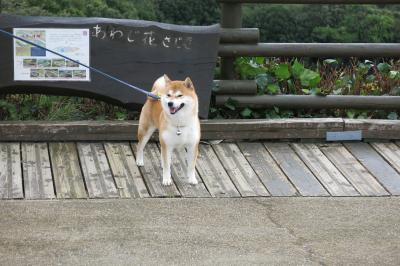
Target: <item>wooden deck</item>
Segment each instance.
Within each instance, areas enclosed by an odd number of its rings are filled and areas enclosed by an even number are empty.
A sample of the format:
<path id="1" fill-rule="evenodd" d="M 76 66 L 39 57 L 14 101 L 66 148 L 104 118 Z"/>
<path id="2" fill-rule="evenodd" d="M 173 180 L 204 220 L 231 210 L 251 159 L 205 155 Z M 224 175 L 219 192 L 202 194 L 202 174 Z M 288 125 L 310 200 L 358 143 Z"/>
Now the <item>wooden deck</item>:
<path id="1" fill-rule="evenodd" d="M 85 198 L 135 198 L 158 197 L 252 197 L 289 196 L 400 196 L 400 142 L 346 143 L 326 143 L 230 142 L 211 145 L 201 144 L 200 155 L 197 166 L 197 176 L 199 183 L 196 187 L 186 183 L 184 161 L 184 154 L 174 153 L 172 165 L 173 185 L 168 187 L 161 186 L 160 150 L 157 143 L 148 143 L 145 152 L 145 166 L 138 168 L 135 162 L 136 142 L 1 142 L 0 147 L 0 199 L 62 199 Z"/>

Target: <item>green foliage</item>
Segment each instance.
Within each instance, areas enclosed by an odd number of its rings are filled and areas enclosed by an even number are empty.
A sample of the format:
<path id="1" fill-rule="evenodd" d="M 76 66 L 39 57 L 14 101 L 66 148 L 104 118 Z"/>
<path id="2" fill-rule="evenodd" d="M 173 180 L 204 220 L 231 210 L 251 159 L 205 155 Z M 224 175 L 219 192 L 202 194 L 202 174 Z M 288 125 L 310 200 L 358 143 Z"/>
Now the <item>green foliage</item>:
<path id="1" fill-rule="evenodd" d="M 149 14 L 147 10 L 154 10 L 148 2 L 144 0 L 127 1 L 127 0 L 122 1 L 110 0 L 61 0 L 57 1 L 47 0 L 10 0 L 6 1 L 2 1 L 2 12 L 11 14 L 24 15 L 33 15 L 49 16 L 53 15 L 62 16 L 97 17 L 124 18 L 138 19 L 140 14 L 144 17 L 155 18 L 155 15 Z M 137 12 L 139 7 L 143 12 Z"/>
<path id="2" fill-rule="evenodd" d="M 285 80 L 289 78 L 290 78 L 291 75 L 289 71 L 289 65 L 287 64 L 279 64 L 275 66 L 274 72 L 275 76 L 280 80 Z"/>
<path id="3" fill-rule="evenodd" d="M 53 121 L 60 120 L 103 120 L 107 119 L 115 120 L 138 119 L 138 112 L 127 111 L 126 109 L 90 99 L 86 98 L 39 95 L 8 95 L 0 100 L 0 120 L 49 120 Z"/>
<path id="4" fill-rule="evenodd" d="M 371 118 L 368 115 L 368 111 L 364 110 L 358 110 L 348 109 L 350 110 L 346 110 L 346 112 L 347 118 L 354 119 L 364 119 Z"/>
<path id="5" fill-rule="evenodd" d="M 246 108 L 242 110 L 241 113 L 240 113 L 243 118 L 251 118 L 251 116 L 253 112 L 250 108 Z"/>
<path id="6" fill-rule="evenodd" d="M 5 120 L 17 120 L 18 118 L 17 109 L 15 105 L 4 100 L 0 100 L 0 106 L 1 114 L 2 112 L 5 116 Z"/>
<path id="7" fill-rule="evenodd" d="M 259 75 L 264 73 L 266 69 L 265 68 L 263 64 L 264 64 L 264 58 L 260 57 L 241 57 L 236 60 L 235 66 L 236 64 L 236 70 L 239 74 L 242 80 L 243 79 L 254 79 Z"/>
<path id="8" fill-rule="evenodd" d="M 314 88 L 318 85 L 321 80 L 320 74 L 316 72 L 309 69 L 304 69 L 304 70 L 300 75 L 300 79 L 302 86 L 310 88 Z"/>
<path id="9" fill-rule="evenodd" d="M 326 59 L 322 62 L 326 65 L 330 65 L 334 66 L 338 64 L 338 60 L 334 59 Z"/>
<path id="10" fill-rule="evenodd" d="M 267 92 L 270 94 L 278 94 L 280 91 L 280 89 L 279 85 L 274 83 L 275 84 L 268 84 L 267 88 Z"/>
<path id="11" fill-rule="evenodd" d="M 315 62 L 311 61 L 307 63 L 296 59 L 288 61 L 257 57 L 250 58 L 238 58 L 236 64 L 236 70 L 240 78 L 249 79 L 255 78 L 258 88 L 258 94 L 302 94 L 324 96 L 329 94 L 338 95 L 400 95 L 400 61 L 378 61 L 374 62 L 369 60 L 359 61 L 355 59 L 349 60 L 327 59 Z M 249 107 L 238 108 L 237 102 L 230 99 L 223 108 L 211 107 L 210 118 L 277 118 L 300 117 L 330 117 L 371 118 L 398 119 L 398 112 L 392 112 L 369 110 L 323 110 L 319 111 L 313 110 L 281 110 L 277 108 L 260 110 Z"/>
<path id="12" fill-rule="evenodd" d="M 395 112 L 390 112 L 387 117 L 387 119 L 393 120 L 397 120 L 398 118 L 398 114 Z"/>
<path id="13" fill-rule="evenodd" d="M 320 94 L 317 88 L 321 80 L 321 75 L 317 72 L 307 68 L 296 59 L 292 62 L 285 62 L 281 63 L 273 60 L 267 60 L 266 58 L 259 57 L 255 58 L 238 58 L 236 64 L 236 69 L 242 79 L 255 79 L 259 88 L 259 94 L 269 93 L 270 94 L 277 94 L 282 93 L 281 88 L 285 88 L 285 91 L 295 93 L 297 84 L 298 92 L 302 91 L 308 94 L 311 92 L 315 92 L 315 94 Z M 299 89 L 299 82 L 301 86 Z"/>
<path id="14" fill-rule="evenodd" d="M 260 73 L 262 74 L 258 74 L 255 78 L 256 83 L 259 89 L 261 94 L 263 94 L 265 93 L 265 89 L 270 82 L 271 78 L 272 79 L 269 75 L 265 73 Z"/>
<path id="15" fill-rule="evenodd" d="M 207 25 L 219 22 L 220 16 L 219 4 L 213 0 L 206 0 L 202 1 L 192 0 L 61 0 L 57 1 L 49 0 L 8 0 L 1 2 L 0 6 L 3 13 L 22 15 L 61 16 L 99 17 L 135 19 L 150 20 L 178 24 L 203 25 Z"/>
<path id="16" fill-rule="evenodd" d="M 378 70 L 382 73 L 386 74 L 390 72 L 390 65 L 387 63 L 379 63 L 377 66 Z"/>
<path id="17" fill-rule="evenodd" d="M 252 4 L 243 6 L 243 23 L 245 27 L 260 27 L 262 41 L 273 42 L 400 42 L 400 9 L 392 6 L 350 5 L 277 5 Z M 3 13 L 23 15 L 62 16 L 101 17 L 153 20 L 167 23 L 197 25 L 207 25 L 220 22 L 220 10 L 218 1 L 211 0 L 76 0 L 5 0 L 0 2 L 0 11 Z"/>
<path id="18" fill-rule="evenodd" d="M 158 20 L 163 22 L 170 23 L 178 24 L 201 25 L 207 25 L 219 22 L 220 18 L 220 14 L 219 5 L 217 1 L 213 0 L 204 0 L 200 1 L 196 0 L 155 0 L 157 10 Z"/>
<path id="19" fill-rule="evenodd" d="M 389 6 L 386 8 L 364 5 L 265 5 L 246 5 L 244 9 L 244 26 L 249 27 L 259 27 L 261 32 L 261 37 L 262 41 L 271 42 L 398 42 L 400 39 L 399 31 L 400 25 L 400 9 L 394 9 Z"/>
<path id="20" fill-rule="evenodd" d="M 236 110 L 238 103 L 238 102 L 230 98 L 229 98 L 225 104 L 225 108 L 226 107 L 231 110 L 234 111 Z"/>
<path id="21" fill-rule="evenodd" d="M 292 67 L 292 72 L 294 77 L 296 78 L 300 78 L 301 74 L 304 72 L 305 68 L 303 64 L 302 64 L 296 59 L 293 64 Z"/>

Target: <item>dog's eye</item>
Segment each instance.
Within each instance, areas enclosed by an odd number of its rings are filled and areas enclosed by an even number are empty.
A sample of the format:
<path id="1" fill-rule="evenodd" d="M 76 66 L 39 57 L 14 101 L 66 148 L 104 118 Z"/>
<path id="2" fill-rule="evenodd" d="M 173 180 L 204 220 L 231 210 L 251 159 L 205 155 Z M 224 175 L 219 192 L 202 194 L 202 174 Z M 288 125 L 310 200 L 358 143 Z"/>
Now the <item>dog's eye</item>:
<path id="1" fill-rule="evenodd" d="M 182 97 L 184 95 L 177 95 L 178 98 Z"/>
<path id="2" fill-rule="evenodd" d="M 167 97 L 170 97 L 172 95 L 168 94 L 167 93 Z"/>

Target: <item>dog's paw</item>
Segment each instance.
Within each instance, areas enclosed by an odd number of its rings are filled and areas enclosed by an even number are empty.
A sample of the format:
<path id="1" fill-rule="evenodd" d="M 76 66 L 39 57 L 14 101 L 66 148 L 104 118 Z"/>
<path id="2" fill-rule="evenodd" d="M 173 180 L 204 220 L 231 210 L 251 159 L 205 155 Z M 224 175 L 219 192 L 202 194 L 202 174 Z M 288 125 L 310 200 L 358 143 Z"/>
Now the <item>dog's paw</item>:
<path id="1" fill-rule="evenodd" d="M 196 185 L 198 184 L 198 181 L 194 175 L 193 177 L 189 177 L 188 182 L 189 184 Z"/>
<path id="2" fill-rule="evenodd" d="M 143 159 L 137 159 L 136 162 L 137 166 L 144 166 L 144 164 Z"/>
<path id="3" fill-rule="evenodd" d="M 171 177 L 167 178 L 163 178 L 162 181 L 162 185 L 167 186 L 168 186 L 172 185 L 172 181 Z"/>

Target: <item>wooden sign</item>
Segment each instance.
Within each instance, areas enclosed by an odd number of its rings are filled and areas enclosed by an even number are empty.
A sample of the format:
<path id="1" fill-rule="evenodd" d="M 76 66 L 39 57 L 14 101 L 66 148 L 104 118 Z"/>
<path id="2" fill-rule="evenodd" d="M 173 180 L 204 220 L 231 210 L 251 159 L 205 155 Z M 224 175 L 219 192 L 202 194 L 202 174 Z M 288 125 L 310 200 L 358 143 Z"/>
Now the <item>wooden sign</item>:
<path id="1" fill-rule="evenodd" d="M 208 112 L 219 40 L 219 25 L 205 26 L 180 26 L 146 21 L 94 18 L 33 17 L 6 15 L 0 15 L 0 28 L 21 37 L 96 68 L 127 82 L 149 91 L 154 81 L 164 73 L 173 79 L 183 79 L 188 76 L 193 80 L 200 100 L 200 116 L 204 118 L 208 117 Z M 130 109 L 140 109 L 145 100 L 146 96 L 130 88 L 92 72 L 70 61 L 17 40 L 0 35 L 0 93 L 41 93 L 45 94 L 90 97 L 125 106 Z"/>

